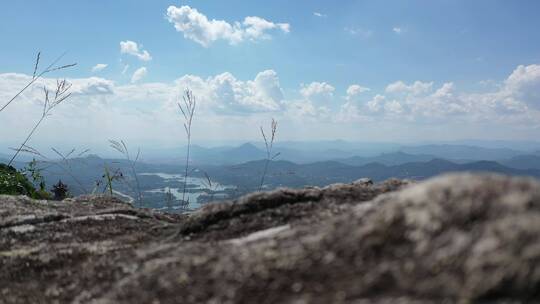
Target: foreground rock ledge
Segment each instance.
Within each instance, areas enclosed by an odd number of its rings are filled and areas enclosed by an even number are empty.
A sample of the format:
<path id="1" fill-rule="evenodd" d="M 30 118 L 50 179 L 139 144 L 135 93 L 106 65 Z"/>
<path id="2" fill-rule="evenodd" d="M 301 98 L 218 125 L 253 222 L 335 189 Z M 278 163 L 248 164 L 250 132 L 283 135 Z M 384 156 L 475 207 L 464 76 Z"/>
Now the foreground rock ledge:
<path id="1" fill-rule="evenodd" d="M 533 179 L 486 175 L 454 174 L 439 177 L 417 184 L 394 180 L 378 185 L 363 181 L 347 185 L 335 185 L 322 189 L 286 190 L 253 194 L 232 202 L 211 205 L 191 215 L 172 215 L 137 209 L 117 200 L 104 197 L 83 197 L 58 203 L 36 201 L 21 197 L 0 196 L 0 303 L 320 303 L 426 303 L 483 301 L 490 302 L 527 302 L 540 300 L 540 182 Z"/>

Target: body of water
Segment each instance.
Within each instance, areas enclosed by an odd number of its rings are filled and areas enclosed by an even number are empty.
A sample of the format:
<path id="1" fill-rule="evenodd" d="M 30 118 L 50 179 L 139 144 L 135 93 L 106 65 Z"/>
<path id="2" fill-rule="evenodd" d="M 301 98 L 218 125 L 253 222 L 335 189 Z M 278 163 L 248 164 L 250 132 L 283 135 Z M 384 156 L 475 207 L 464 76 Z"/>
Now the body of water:
<path id="1" fill-rule="evenodd" d="M 201 204 L 198 202 L 198 198 L 202 195 L 217 192 L 216 196 L 224 196 L 219 193 L 229 189 L 234 189 L 236 186 L 223 185 L 213 181 L 211 181 L 211 186 L 210 188 L 207 179 L 196 177 L 187 177 L 187 187 L 185 196 L 185 200 L 189 200 L 189 209 L 195 209 L 200 208 Z M 183 196 L 184 174 L 152 173 L 142 173 L 138 175 L 148 175 L 160 177 L 166 182 L 172 182 L 178 185 L 178 187 L 167 187 L 169 186 L 143 191 L 150 193 L 161 193 L 165 196 L 170 191 L 175 200 L 181 201 Z M 180 208 L 176 206 L 175 208 Z"/>

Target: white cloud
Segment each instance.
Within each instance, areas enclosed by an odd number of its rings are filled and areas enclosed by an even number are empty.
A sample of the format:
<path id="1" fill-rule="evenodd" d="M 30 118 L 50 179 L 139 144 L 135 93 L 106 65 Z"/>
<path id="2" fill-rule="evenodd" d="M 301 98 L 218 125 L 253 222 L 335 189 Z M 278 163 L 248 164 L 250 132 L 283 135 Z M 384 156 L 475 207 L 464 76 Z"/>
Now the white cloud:
<path id="1" fill-rule="evenodd" d="M 238 80 L 230 73 L 225 73 L 214 76 L 204 80 L 196 76 L 184 76 L 176 82 L 182 87 L 188 87 L 192 89 L 196 95 L 200 95 L 214 110 L 220 113 L 239 113 L 260 112 L 277 111 L 281 109 L 284 97 L 277 73 L 272 70 L 267 70 L 257 74 L 254 80 L 244 81 Z"/>
<path id="2" fill-rule="evenodd" d="M 335 120 L 338 122 L 356 122 L 364 120 L 365 115 L 361 112 L 359 105 L 355 102 L 348 101 L 340 107 L 340 111 L 335 115 Z"/>
<path id="3" fill-rule="evenodd" d="M 125 41 L 121 41 L 120 44 L 120 50 L 122 54 L 127 54 L 132 55 L 143 61 L 148 61 L 152 60 L 152 58 L 148 51 L 143 49 L 142 44 L 140 47 L 136 42 L 128 40 L 127 40 Z"/>
<path id="4" fill-rule="evenodd" d="M 328 16 L 325 14 L 323 14 L 319 12 L 314 12 L 313 15 L 317 17 L 320 17 L 323 18 Z"/>
<path id="5" fill-rule="evenodd" d="M 400 27 L 394 27 L 392 30 L 394 33 L 399 34 L 403 33 L 404 31 L 404 29 Z"/>
<path id="6" fill-rule="evenodd" d="M 538 99 L 529 97 L 539 94 L 540 90 L 540 77 L 535 79 L 535 66 L 520 66 L 509 76 L 502 87 L 495 87 L 497 91 L 484 93 L 458 93 L 453 82 L 443 83 L 439 88 L 432 93 L 433 82 L 424 82 L 416 81 L 411 85 L 407 85 L 402 82 L 393 83 L 387 87 L 386 92 L 390 94 L 399 93 L 396 100 L 401 104 L 401 113 L 408 115 L 410 119 L 431 121 L 436 120 L 453 119 L 457 116 L 474 121 L 493 121 L 506 117 L 523 115 L 528 112 L 528 106 L 534 106 Z M 394 105 L 385 109 L 394 111 L 399 108 Z"/>
<path id="7" fill-rule="evenodd" d="M 374 113 L 378 113 L 384 108 L 384 104 L 386 101 L 386 100 L 385 96 L 381 95 L 378 94 L 371 100 L 366 103 L 367 108 L 370 112 Z"/>
<path id="8" fill-rule="evenodd" d="M 428 95 L 419 97 L 417 94 L 411 93 L 411 95 L 406 97 L 404 102 L 408 105 L 410 113 L 415 117 L 423 119 L 440 119 L 462 114 L 472 114 L 479 113 L 468 103 L 466 95 L 461 96 L 457 96 L 455 92 L 455 87 L 453 83 L 445 83 L 433 93 Z"/>
<path id="9" fill-rule="evenodd" d="M 349 100 L 359 96 L 360 95 L 365 92 L 371 91 L 370 90 L 370 89 L 366 87 L 361 86 L 357 84 L 354 84 L 349 86 L 346 92 L 347 94 L 347 99 Z"/>
<path id="10" fill-rule="evenodd" d="M 318 115 L 318 111 L 316 107 L 311 102 L 307 101 L 296 101 L 289 104 L 287 109 L 290 114 L 290 116 L 295 117 L 301 117 L 306 116 L 315 117 Z"/>
<path id="11" fill-rule="evenodd" d="M 283 100 L 284 98 L 282 89 L 280 85 L 279 79 L 276 72 L 272 70 L 267 70 L 258 74 L 253 82 L 252 87 L 253 92 L 257 92 L 257 99 L 267 99 L 273 101 L 269 104 L 277 104 Z"/>
<path id="12" fill-rule="evenodd" d="M 386 93 L 411 93 L 417 95 L 423 94 L 429 92 L 432 88 L 434 82 L 427 82 L 415 81 L 412 85 L 408 85 L 402 81 L 398 81 L 390 84 L 386 87 Z"/>
<path id="13" fill-rule="evenodd" d="M 312 130 L 324 130 L 328 136 L 345 133 L 357 134 L 358 126 L 362 127 L 362 136 L 384 136 L 388 134 L 432 134 L 436 136 L 447 136 L 439 131 L 448 129 L 448 134 L 470 136 L 470 130 L 488 130 L 494 134 L 513 134 L 530 138 L 537 136 L 540 118 L 537 96 L 540 92 L 540 65 L 517 66 L 505 79 L 487 89 L 479 86 L 479 92 L 473 93 L 462 90 L 454 83 L 417 82 L 394 84 L 389 91 L 373 92 L 355 83 L 339 93 L 330 83 L 319 82 L 303 85 L 298 89 L 302 97 L 297 100 L 288 100 L 284 94 L 277 73 L 272 70 L 262 71 L 250 79 L 239 79 L 228 72 L 205 78 L 193 75 L 185 75 L 174 81 L 157 83 L 118 84 L 108 79 L 97 77 L 68 79 L 73 85 L 71 98 L 55 109 L 53 115 L 43 127 L 34 141 L 43 140 L 48 148 L 53 140 L 69 138 L 73 140 L 104 142 L 103 134 L 126 139 L 157 140 L 163 143 L 183 138 L 176 102 L 183 89 L 191 88 L 197 99 L 197 138 L 222 138 L 258 136 L 256 126 L 271 116 L 279 120 L 281 126 L 292 126 L 290 134 L 297 134 L 304 125 L 306 129 L 302 136 L 310 136 Z M 39 116 L 43 98 L 43 86 L 54 88 L 57 79 L 47 78 L 39 80 L 2 113 L 0 121 L 0 137 L 5 142 L 18 142 Z M 31 75 L 8 73 L 0 75 L 0 100 L 7 100 L 31 79 Z M 336 133 L 331 133 L 330 128 L 335 128 Z M 255 128 L 245 128 L 246 124 Z"/>
<path id="14" fill-rule="evenodd" d="M 91 69 L 93 73 L 98 72 L 99 72 L 105 69 L 108 65 L 107 64 L 103 64 L 99 63 L 101 64 L 97 64 Z"/>
<path id="15" fill-rule="evenodd" d="M 125 75 L 130 67 L 130 66 L 126 64 L 123 68 L 122 71 L 122 75 Z"/>
<path id="16" fill-rule="evenodd" d="M 162 83 L 119 84 L 107 79 L 95 77 L 76 79 L 67 79 L 72 85 L 72 97 L 56 108 L 53 115 L 39 132 L 39 136 L 32 144 L 43 139 L 46 148 L 52 145 L 51 140 L 70 138 L 72 142 L 79 139 L 86 144 L 91 141 L 107 142 L 103 134 L 112 137 L 131 138 L 150 140 L 154 139 L 178 141 L 182 139 L 182 127 L 176 102 L 185 88 L 192 89 L 197 100 L 197 116 L 196 123 L 205 127 L 197 128 L 198 136 L 203 133 L 209 136 L 238 136 L 245 139 L 244 135 L 253 133 L 258 136 L 257 127 L 263 119 L 268 119 L 268 112 L 277 118 L 285 107 L 283 93 L 277 73 L 271 69 L 258 73 L 252 80 L 239 80 L 228 72 L 204 79 L 198 76 L 186 75 L 172 82 Z M 2 115 L 0 122 L 0 136 L 3 142 L 18 142 L 39 116 L 42 108 L 43 86 L 54 87 L 57 79 L 45 78 L 39 80 L 19 97 Z M 0 74 L 0 100 L 7 100 L 32 79 L 32 75 L 12 74 Z M 246 123 L 253 128 L 246 129 Z"/>
<path id="17" fill-rule="evenodd" d="M 209 47 L 214 41 L 223 40 L 233 45 L 237 44 L 246 40 L 252 40 L 269 39 L 271 36 L 267 33 L 273 30 L 278 30 L 287 33 L 291 32 L 289 23 L 275 23 L 264 19 L 260 17 L 252 16 L 246 17 L 243 22 L 235 22 L 232 24 L 223 20 L 210 20 L 196 9 L 189 6 L 183 6 L 179 7 L 173 6 L 169 6 L 167 10 L 167 17 L 169 22 L 173 23 L 176 30 L 183 33 L 184 37 L 200 44 L 205 47 Z"/>
<path id="18" fill-rule="evenodd" d="M 519 66 L 500 84 L 491 86 L 492 92 L 473 93 L 459 92 L 453 82 L 444 83 L 434 90 L 434 82 L 416 81 L 410 84 L 400 81 L 389 84 L 385 90 L 386 95 L 376 94 L 373 98 L 362 101 L 356 93 L 361 90 L 356 87 L 349 87 L 345 100 L 336 116 L 344 121 L 355 119 L 359 121 L 365 121 L 367 116 L 376 115 L 382 118 L 388 116 L 393 121 L 401 119 L 410 122 L 438 123 L 464 121 L 470 124 L 487 123 L 506 123 L 523 124 L 527 122 L 531 125 L 533 117 L 540 119 L 540 65 L 531 65 L 527 66 Z"/>
<path id="19" fill-rule="evenodd" d="M 334 87 L 325 82 L 313 82 L 308 85 L 302 85 L 300 92 L 305 99 L 318 104 L 327 104 L 331 102 L 334 96 L 333 94 L 335 90 Z"/>
<path id="20" fill-rule="evenodd" d="M 366 106 L 362 104 L 361 98 L 365 93 L 370 91 L 370 89 L 357 84 L 353 84 L 348 87 L 346 91 L 345 102 L 340 108 L 338 112 L 335 117 L 336 121 L 344 122 L 357 121 L 365 121 L 369 120 L 368 115 L 373 113 L 368 113 Z"/>
<path id="21" fill-rule="evenodd" d="M 397 101 L 396 100 L 392 100 L 392 101 L 387 102 L 384 104 L 384 108 L 387 113 L 394 114 L 400 114 L 403 112 L 404 112 L 403 106 Z"/>
<path id="22" fill-rule="evenodd" d="M 270 37 L 266 32 L 274 29 L 278 29 L 286 33 L 290 33 L 290 25 L 286 23 L 280 23 L 276 24 L 259 17 L 246 17 L 243 23 L 244 26 L 246 26 L 244 30 L 244 36 L 249 39 L 253 40 L 262 39 L 269 39 Z"/>
<path id="23" fill-rule="evenodd" d="M 437 90 L 433 95 L 433 97 L 440 98 L 451 98 L 453 95 L 454 88 L 454 84 L 451 82 L 447 83 L 444 83 L 442 87 Z"/>
<path id="24" fill-rule="evenodd" d="M 346 26 L 345 31 L 352 35 L 361 37 L 365 39 L 367 39 L 373 36 L 373 34 L 374 34 L 372 30 L 363 28 L 351 28 L 347 27 Z"/>
<path id="25" fill-rule="evenodd" d="M 288 102 L 285 111 L 285 116 L 289 119 L 293 121 L 305 121 L 318 122 L 327 121 L 331 119 L 332 115 L 332 110 L 327 106 L 314 104 L 311 100 L 296 100 Z"/>
<path id="26" fill-rule="evenodd" d="M 146 67 L 142 67 L 138 69 L 132 74 L 131 81 L 133 83 L 137 82 L 139 81 L 147 75 L 147 71 Z"/>
<path id="27" fill-rule="evenodd" d="M 75 79 L 71 79 L 70 82 L 72 83 L 71 92 L 75 95 L 94 95 L 113 94 L 115 85 L 113 81 L 102 78 L 94 77 L 89 78 Z"/>
<path id="28" fill-rule="evenodd" d="M 333 107 L 334 96 L 335 88 L 326 82 L 313 82 L 308 85 L 302 84 L 299 91 L 303 98 L 303 99 L 287 103 L 287 112 L 289 117 L 297 119 L 301 117 L 322 120 L 328 119 L 331 115 L 331 107 Z"/>
<path id="29" fill-rule="evenodd" d="M 527 66 L 519 65 L 506 80 L 504 83 L 503 94 L 505 98 L 520 101 L 536 109 L 540 109 L 540 65 L 529 65 Z"/>

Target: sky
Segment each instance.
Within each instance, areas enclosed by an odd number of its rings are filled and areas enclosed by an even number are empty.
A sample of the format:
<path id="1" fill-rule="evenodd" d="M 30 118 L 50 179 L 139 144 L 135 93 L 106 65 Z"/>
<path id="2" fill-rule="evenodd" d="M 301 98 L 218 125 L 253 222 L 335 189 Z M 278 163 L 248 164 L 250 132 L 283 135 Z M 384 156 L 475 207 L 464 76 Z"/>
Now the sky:
<path id="1" fill-rule="evenodd" d="M 34 145 L 106 145 L 108 139 L 122 139 L 135 145 L 151 147 L 175 146 L 185 142 L 183 123 L 177 104 L 185 89 L 191 89 L 198 102 L 193 127 L 194 142 L 260 140 L 260 126 L 269 127 L 272 118 L 278 120 L 278 140 L 329 140 L 403 142 L 472 139 L 536 140 L 540 130 L 540 24 L 538 1 L 464 0 L 355 1 L 289 0 L 261 1 L 236 0 L 226 1 L 207 0 L 189 1 L 22 0 L 3 3 L 0 12 L 0 106 L 4 104 L 31 80 L 37 52 L 41 52 L 39 71 L 65 52 L 59 64 L 78 63 L 75 67 L 47 73 L 0 113 L 0 143 L 4 148 L 21 142 L 41 116 L 44 98 L 43 87 L 54 90 L 57 79 L 66 79 L 71 85 L 71 96 L 51 111 L 31 140 Z"/>

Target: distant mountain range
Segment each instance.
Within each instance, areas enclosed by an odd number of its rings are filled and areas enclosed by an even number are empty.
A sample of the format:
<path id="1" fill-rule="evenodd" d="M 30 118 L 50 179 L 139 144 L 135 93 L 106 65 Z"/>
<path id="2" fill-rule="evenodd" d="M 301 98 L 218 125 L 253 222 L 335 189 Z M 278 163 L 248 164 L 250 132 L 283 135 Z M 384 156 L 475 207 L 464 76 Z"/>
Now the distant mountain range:
<path id="1" fill-rule="evenodd" d="M 406 146 L 399 148 L 402 152 L 416 155 L 423 154 L 432 155 L 438 158 L 453 160 L 498 160 L 510 158 L 523 154 L 525 152 L 506 148 L 488 148 L 475 146 L 461 145 L 452 145 L 447 144 L 443 145 L 432 145 L 410 146 Z"/>
<path id="2" fill-rule="evenodd" d="M 519 169 L 527 170 L 528 169 L 540 169 L 540 154 L 533 154 L 529 155 L 521 155 L 513 157 L 509 159 L 498 161 L 502 164 L 508 167 Z"/>
<path id="3" fill-rule="evenodd" d="M 534 152 L 520 151 L 507 148 L 490 148 L 466 145 L 438 144 L 411 146 L 397 146 L 377 144 L 374 149 L 388 148 L 393 150 L 372 155 L 364 155 L 368 148 L 359 144 L 355 145 L 340 141 L 330 141 L 319 143 L 307 143 L 303 144 L 292 142 L 289 147 L 284 143 L 275 146 L 274 153 L 279 153 L 279 159 L 301 164 L 306 164 L 329 161 L 334 161 L 353 166 L 360 166 L 372 163 L 378 163 L 388 166 L 394 166 L 408 163 L 425 162 L 435 159 L 445 159 L 454 163 L 463 164 L 481 160 L 496 161 L 507 167 L 519 169 L 540 169 L 540 152 Z M 222 166 L 239 164 L 263 159 L 267 156 L 264 147 L 250 143 L 245 143 L 238 146 L 204 147 L 195 145 L 191 147 L 191 165 L 196 166 Z M 142 153 L 142 163 L 181 166 L 185 163 L 185 149 L 181 147 L 161 150 L 151 150 L 147 155 L 143 149 Z M 32 160 L 32 155 L 21 154 L 16 161 L 25 162 Z M 12 155 L 0 153 L 0 162 L 7 162 Z M 350 148 L 350 150 L 343 150 L 339 148 Z M 333 144 L 337 148 L 332 148 Z"/>
<path id="4" fill-rule="evenodd" d="M 280 159 L 302 164 L 332 160 L 351 165 L 361 165 L 373 162 L 377 162 L 387 165 L 396 165 L 411 162 L 419 162 L 428 161 L 435 158 L 444 159 L 459 163 L 484 160 L 495 161 L 504 161 L 525 155 L 533 155 L 540 154 L 529 151 L 523 151 L 506 148 L 489 148 L 476 146 L 443 144 L 439 145 L 422 145 L 416 146 L 378 145 L 370 152 L 383 149 L 384 152 L 370 153 L 368 148 L 357 145 L 345 145 L 338 141 L 335 148 L 331 147 L 331 142 L 327 142 L 323 145 L 319 146 L 309 143 L 302 145 L 292 142 L 290 146 L 282 143 L 274 147 L 274 153 L 280 153 Z M 232 165 L 262 159 L 266 154 L 264 147 L 259 144 L 246 143 L 238 146 L 226 146 L 209 148 L 198 146 L 192 146 L 191 161 L 197 165 Z M 160 151 L 152 151 L 149 156 L 143 151 L 143 158 L 145 162 L 156 163 L 177 164 L 182 163 L 185 158 L 185 148 L 177 148 Z M 518 158 L 515 162 L 521 162 Z M 347 147 L 351 149 L 342 150 Z"/>
<path id="5" fill-rule="evenodd" d="M 230 165 L 262 159 L 266 157 L 266 152 L 264 148 L 255 145 L 251 143 L 246 143 L 239 146 L 233 147 L 226 146 L 222 147 L 207 148 L 199 146 L 192 146 L 191 151 L 191 161 L 197 165 Z M 298 150 L 281 146 L 276 148 L 272 151 L 280 154 L 280 158 L 299 163 L 306 163 L 330 159 L 334 158 L 351 157 L 355 155 L 355 151 L 327 150 Z M 165 153 L 154 153 L 149 156 L 142 155 L 144 160 L 151 163 L 182 163 L 185 158 L 185 148 L 179 148 L 174 151 L 175 155 L 169 151 Z"/>
<path id="6" fill-rule="evenodd" d="M 293 187 L 303 187 L 307 185 L 324 186 L 332 183 L 349 182 L 365 177 L 370 178 L 375 181 L 381 181 L 391 178 L 422 180 L 439 174 L 451 172 L 492 172 L 511 175 L 540 177 L 540 169 L 521 169 L 511 168 L 494 161 L 477 161 L 464 164 L 460 164 L 441 159 L 434 159 L 424 162 L 413 162 L 396 165 L 386 165 L 378 163 L 371 163 L 360 165 L 350 165 L 335 161 L 318 162 L 309 164 L 298 164 L 287 161 L 277 161 L 271 162 L 265 184 L 268 184 L 270 188 L 282 186 Z M 213 167 L 205 168 L 212 178 L 224 184 L 240 184 L 249 189 L 257 188 L 264 165 L 264 161 L 254 161 L 234 166 Z"/>
<path id="7" fill-rule="evenodd" d="M 540 177 L 540 155 L 531 154 L 517 156 L 499 161 L 473 161 L 462 163 L 443 159 L 427 154 L 411 154 L 403 152 L 387 153 L 372 157 L 352 157 L 306 163 L 299 163 L 283 160 L 271 161 L 264 183 L 265 190 L 280 187 L 325 186 L 334 183 L 348 183 L 360 178 L 368 177 L 377 182 L 392 178 L 422 180 L 442 173 L 467 171 L 474 172 L 494 172 L 509 175 Z M 234 186 L 230 196 L 235 196 L 258 190 L 261 182 L 261 177 L 265 163 L 264 156 L 264 151 L 250 144 L 220 150 L 216 149 L 210 151 L 232 163 L 248 158 L 257 158 L 257 160 L 225 165 L 191 163 L 191 168 L 195 169 L 190 176 L 204 178 L 207 173 L 212 181 L 224 185 Z M 106 167 L 111 173 L 119 169 L 129 180 L 131 171 L 129 162 L 122 159 L 103 159 L 96 155 L 70 160 L 69 166 L 64 163 L 50 163 L 42 164 L 44 176 L 49 190 L 59 179 L 68 184 L 72 193 L 76 195 L 91 191 L 95 186 L 95 181 L 102 180 Z M 137 173 L 154 173 L 181 174 L 183 170 L 183 161 L 175 164 L 156 164 L 141 162 L 136 165 Z M 146 191 L 168 187 L 180 187 L 180 183 L 166 180 L 156 175 L 139 175 L 141 190 Z M 133 196 L 133 189 L 125 182 L 115 183 L 115 189 Z M 157 194 L 146 193 L 150 205 L 164 199 Z M 20 168 L 25 166 L 25 162 L 17 162 L 16 166 Z M 202 149 L 208 158 L 211 154 L 206 149 Z M 101 184 L 99 191 L 103 191 L 105 185 Z"/>
<path id="8" fill-rule="evenodd" d="M 399 151 L 398 152 L 388 153 L 384 153 L 377 156 L 369 157 L 364 157 L 356 156 L 347 158 L 339 159 L 334 160 L 348 165 L 356 166 L 360 166 L 365 165 L 371 163 L 378 163 L 389 166 L 415 162 L 426 162 L 431 160 L 437 158 L 437 157 L 433 155 L 421 154 L 416 155 L 414 154 L 410 154 Z"/>
<path id="9" fill-rule="evenodd" d="M 6 163 L 10 161 L 13 156 L 13 155 L 2 153 L 0 153 L 0 163 Z M 17 158 L 18 161 L 27 162 L 32 160 L 32 156 L 21 153 Z"/>

